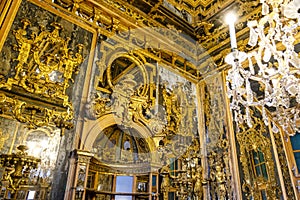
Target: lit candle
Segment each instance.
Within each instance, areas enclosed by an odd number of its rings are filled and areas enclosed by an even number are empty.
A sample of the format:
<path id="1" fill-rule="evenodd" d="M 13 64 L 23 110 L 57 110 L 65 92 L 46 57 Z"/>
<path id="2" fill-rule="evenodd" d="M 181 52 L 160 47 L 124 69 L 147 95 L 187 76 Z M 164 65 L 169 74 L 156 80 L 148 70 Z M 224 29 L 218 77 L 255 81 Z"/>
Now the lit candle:
<path id="1" fill-rule="evenodd" d="M 230 14 L 227 14 L 226 18 L 226 22 L 229 26 L 230 35 L 231 47 L 233 49 L 237 49 L 237 42 L 235 32 L 235 26 L 236 16 L 232 13 L 228 13 Z"/>

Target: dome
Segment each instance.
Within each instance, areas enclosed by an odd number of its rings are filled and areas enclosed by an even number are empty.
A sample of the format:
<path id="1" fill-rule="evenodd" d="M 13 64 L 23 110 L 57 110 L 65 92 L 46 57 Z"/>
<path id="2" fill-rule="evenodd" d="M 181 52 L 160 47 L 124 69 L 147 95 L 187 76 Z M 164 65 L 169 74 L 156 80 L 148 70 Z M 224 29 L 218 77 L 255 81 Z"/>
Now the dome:
<path id="1" fill-rule="evenodd" d="M 118 125 L 114 125 L 105 129 L 100 133 L 98 135 L 96 139 L 93 144 L 93 152 L 98 159 L 103 162 L 108 162 L 111 164 L 120 164 L 141 163 L 150 162 L 151 157 L 150 154 L 149 147 L 145 139 L 138 132 L 138 131 L 132 128 L 121 129 Z"/>

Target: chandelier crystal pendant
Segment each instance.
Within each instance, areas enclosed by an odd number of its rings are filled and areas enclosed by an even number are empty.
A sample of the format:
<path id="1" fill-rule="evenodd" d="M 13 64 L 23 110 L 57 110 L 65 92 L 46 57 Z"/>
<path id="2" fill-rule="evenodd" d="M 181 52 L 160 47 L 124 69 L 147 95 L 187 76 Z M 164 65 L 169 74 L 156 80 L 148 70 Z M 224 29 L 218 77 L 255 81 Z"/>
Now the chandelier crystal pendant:
<path id="1" fill-rule="evenodd" d="M 249 21 L 247 24 L 250 30 L 248 45 L 252 47 L 253 50 L 246 53 L 238 51 L 236 43 L 234 24 L 234 20 L 230 16 L 229 24 L 232 52 L 226 56 L 225 62 L 233 66 L 228 72 L 226 80 L 228 95 L 231 100 L 230 107 L 233 113 L 234 121 L 239 124 L 245 122 L 251 127 L 251 118 L 250 107 L 255 106 L 261 108 L 262 112 L 262 117 L 266 125 L 268 124 L 267 110 L 270 112 L 274 119 L 283 129 L 289 135 L 293 135 L 300 131 L 300 61 L 299 57 L 300 47 L 300 13 L 300 1 L 296 0 L 292 1 L 288 0 L 261 0 L 262 6 L 262 17 L 257 21 Z"/>

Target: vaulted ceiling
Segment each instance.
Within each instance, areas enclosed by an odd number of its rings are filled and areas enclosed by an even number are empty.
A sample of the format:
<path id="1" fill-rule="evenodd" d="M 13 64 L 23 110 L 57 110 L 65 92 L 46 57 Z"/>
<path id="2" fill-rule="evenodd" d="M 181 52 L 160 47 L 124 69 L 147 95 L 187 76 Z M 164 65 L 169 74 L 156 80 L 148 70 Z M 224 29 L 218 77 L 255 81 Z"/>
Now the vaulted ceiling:
<path id="1" fill-rule="evenodd" d="M 241 18 L 241 20 L 256 9 L 259 4 L 258 0 L 219 0 L 149 0 L 128 0 L 129 5 L 133 6 L 167 27 L 179 30 L 197 40 L 203 41 L 213 34 L 225 27 L 224 20 L 226 14 L 231 11 L 236 12 Z"/>

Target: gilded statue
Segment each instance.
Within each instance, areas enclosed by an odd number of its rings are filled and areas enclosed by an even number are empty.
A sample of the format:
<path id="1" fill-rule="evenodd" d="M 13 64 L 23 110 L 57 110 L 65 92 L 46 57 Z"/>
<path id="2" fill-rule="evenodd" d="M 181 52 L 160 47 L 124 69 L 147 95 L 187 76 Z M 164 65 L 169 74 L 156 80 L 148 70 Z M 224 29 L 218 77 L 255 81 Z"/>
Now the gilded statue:
<path id="1" fill-rule="evenodd" d="M 167 119 L 168 129 L 172 132 L 174 133 L 178 131 L 182 117 L 182 109 L 179 105 L 178 96 L 173 92 L 168 92 L 167 89 L 167 84 L 169 83 L 165 82 L 163 87 L 162 94 L 164 101 L 164 106 L 166 107 Z"/>
<path id="2" fill-rule="evenodd" d="M 18 185 L 21 180 L 20 178 L 17 182 L 18 183 L 14 183 L 14 181 L 12 177 L 15 172 L 16 171 L 14 167 L 7 167 L 6 166 L 5 171 L 2 182 L 5 181 L 7 181 L 10 186 L 13 190 L 16 190 L 16 185 Z"/>
<path id="3" fill-rule="evenodd" d="M 73 52 L 73 49 L 68 48 L 70 39 L 69 37 L 64 38 L 59 35 L 63 28 L 61 24 L 57 22 L 52 22 L 51 25 L 54 29 L 50 31 L 41 27 L 29 35 L 28 30 L 36 27 L 27 28 L 32 25 L 29 20 L 25 18 L 20 21 L 24 24 L 21 28 L 13 31 L 17 44 L 14 44 L 14 49 L 18 51 L 18 57 L 13 60 L 17 61 L 15 68 L 15 73 L 14 77 L 8 79 L 5 87 L 10 88 L 14 85 L 19 85 L 27 91 L 35 94 L 42 95 L 47 98 L 58 98 L 64 100 L 63 105 L 68 106 L 68 97 L 65 92 L 69 86 L 69 81 L 74 82 L 72 75 L 77 73 L 77 68 L 83 61 L 82 52 L 83 54 L 83 45 L 78 44 L 77 52 Z"/>
<path id="4" fill-rule="evenodd" d="M 193 175 L 193 180 L 194 184 L 193 191 L 195 196 L 195 200 L 202 200 L 203 196 L 203 185 L 202 181 L 203 181 L 202 175 L 202 171 L 203 171 L 201 166 L 199 166 L 198 170 L 197 168 L 194 176 Z"/>
<path id="5" fill-rule="evenodd" d="M 69 50 L 68 51 L 67 55 L 64 56 L 67 57 L 63 59 L 63 65 L 65 66 L 64 71 L 63 78 L 64 76 L 64 84 L 63 93 L 64 95 L 66 90 L 69 86 L 68 81 L 70 80 L 73 84 L 74 82 L 74 80 L 72 78 L 73 72 L 78 73 L 77 67 L 81 64 L 83 60 L 82 55 L 83 45 L 79 44 L 78 47 L 78 52 L 74 55 L 73 51 Z"/>
<path id="6" fill-rule="evenodd" d="M 15 68 L 16 72 L 15 75 L 15 79 L 18 78 L 18 77 L 24 66 L 25 63 L 26 65 L 33 43 L 33 38 L 31 39 L 27 39 L 27 30 L 26 32 L 27 27 L 31 24 L 29 20 L 27 19 L 22 19 L 21 21 L 23 24 L 23 28 L 15 31 L 13 31 L 13 33 L 15 37 L 18 44 L 15 47 L 15 49 L 19 51 L 19 55 L 18 55 L 17 59 L 14 59 L 19 62 Z"/>
<path id="7" fill-rule="evenodd" d="M 168 193 L 170 189 L 170 169 L 168 160 L 167 159 L 166 165 L 165 165 L 161 168 L 160 173 L 163 177 L 161 184 L 160 189 L 163 194 L 163 200 L 168 200 Z"/>
<path id="8" fill-rule="evenodd" d="M 218 199 L 222 200 L 226 199 L 226 175 L 223 171 L 222 167 L 219 165 L 217 165 L 214 171 L 212 171 L 210 176 L 211 180 L 215 183 L 215 191 L 217 194 Z"/>

